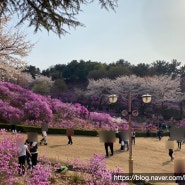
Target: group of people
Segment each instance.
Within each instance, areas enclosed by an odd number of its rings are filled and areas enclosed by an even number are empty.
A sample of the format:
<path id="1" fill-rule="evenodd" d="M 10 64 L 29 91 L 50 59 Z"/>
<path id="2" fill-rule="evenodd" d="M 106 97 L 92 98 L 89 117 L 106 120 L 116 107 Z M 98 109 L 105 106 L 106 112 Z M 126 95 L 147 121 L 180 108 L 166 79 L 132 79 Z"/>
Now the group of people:
<path id="1" fill-rule="evenodd" d="M 129 144 L 127 139 L 126 141 L 125 139 L 120 136 L 122 135 L 119 135 L 119 143 L 121 144 L 121 148 L 119 149 L 124 150 L 126 149 L 128 152 L 129 148 Z M 136 134 L 134 130 L 131 135 L 131 143 L 134 144 L 135 144 L 135 140 Z"/>
<path id="2" fill-rule="evenodd" d="M 18 147 L 18 156 L 19 168 L 19 172 L 18 170 L 19 175 L 24 175 L 25 173 L 25 167 L 27 161 L 27 163 L 28 169 L 32 169 L 33 168 L 37 165 L 38 153 L 38 143 L 35 141 L 31 141 L 28 139 L 27 139 L 24 144 Z"/>
<path id="3" fill-rule="evenodd" d="M 116 137 L 120 138 L 119 139 L 119 144 L 121 144 L 120 150 L 122 151 L 126 149 L 128 152 L 129 148 L 129 144 L 128 141 L 123 138 L 116 128 Z M 107 158 L 109 155 L 108 148 L 110 148 L 110 152 L 111 152 L 110 156 L 113 156 L 114 152 L 114 150 L 113 146 L 114 146 L 113 142 L 106 142 L 104 143 L 106 155 Z M 168 153 L 172 162 L 174 159 L 173 152 L 173 148 L 169 148 L 169 152 Z M 136 134 L 134 130 L 132 133 L 131 139 L 131 143 L 134 144 L 135 144 L 135 140 Z M 178 148 L 180 151 L 183 142 L 184 141 L 179 139 L 177 140 Z M 163 133 L 159 132 L 158 133 L 159 140 L 161 140 L 162 134 Z"/>
<path id="4" fill-rule="evenodd" d="M 126 149 L 128 152 L 129 148 L 129 144 L 127 139 L 126 141 L 123 136 L 122 138 L 122 136 L 118 131 L 116 128 L 116 137 L 120 138 L 119 139 L 119 144 L 121 144 L 120 150 L 123 151 Z M 109 155 L 108 148 L 110 148 L 110 152 L 111 152 L 110 156 L 113 156 L 114 152 L 114 146 L 113 142 L 105 142 L 104 144 L 106 155 L 107 158 Z M 135 131 L 133 131 L 131 137 L 132 144 L 135 144 L 135 139 L 136 135 Z"/>
<path id="5" fill-rule="evenodd" d="M 123 151 L 124 151 L 126 148 L 128 152 L 129 148 L 129 145 L 127 140 L 123 140 L 120 136 L 119 138 L 119 144 L 121 144 L 121 146 L 120 150 Z"/>
<path id="6" fill-rule="evenodd" d="M 38 143 L 36 141 L 32 141 L 28 139 L 26 139 L 25 143 L 22 145 L 18 147 L 18 155 L 19 169 L 18 173 L 21 175 L 24 175 L 25 173 L 25 168 L 27 162 L 27 167 L 28 169 L 32 169 L 37 165 L 38 157 Z M 68 144 L 72 145 L 73 144 L 72 140 L 72 136 L 74 133 L 73 129 L 67 129 L 66 132 L 66 134 L 68 138 Z M 42 139 L 40 141 L 40 145 L 43 145 L 41 144 L 47 145 L 47 132 L 44 130 L 42 130 Z M 15 133 L 14 131 L 13 133 Z"/>

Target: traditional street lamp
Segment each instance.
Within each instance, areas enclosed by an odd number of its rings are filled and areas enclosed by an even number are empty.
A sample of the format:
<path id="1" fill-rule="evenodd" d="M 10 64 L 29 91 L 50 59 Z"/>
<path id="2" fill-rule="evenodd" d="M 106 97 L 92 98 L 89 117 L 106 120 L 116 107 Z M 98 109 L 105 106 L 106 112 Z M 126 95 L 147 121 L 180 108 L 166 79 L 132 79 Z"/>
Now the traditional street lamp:
<path id="1" fill-rule="evenodd" d="M 133 174 L 133 164 L 132 149 L 132 132 L 131 119 L 131 115 L 134 116 L 136 116 L 136 111 L 134 110 L 133 112 L 131 109 L 131 94 L 132 93 L 128 92 L 128 110 L 127 114 L 128 116 L 129 132 L 129 174 Z M 142 95 L 142 101 L 145 103 L 150 103 L 152 99 L 152 96 L 148 94 L 144 94 L 146 95 Z M 115 103 L 117 100 L 117 95 L 110 95 L 109 98 L 109 102 L 111 103 Z M 126 115 L 124 110 L 124 116 Z"/>
<path id="2" fill-rule="evenodd" d="M 109 96 L 109 101 L 110 103 L 114 103 L 117 102 L 117 95 L 114 94 Z"/>
<path id="3" fill-rule="evenodd" d="M 145 103 L 150 103 L 152 99 L 152 96 L 149 94 L 144 94 L 146 95 L 142 95 L 142 101 Z"/>

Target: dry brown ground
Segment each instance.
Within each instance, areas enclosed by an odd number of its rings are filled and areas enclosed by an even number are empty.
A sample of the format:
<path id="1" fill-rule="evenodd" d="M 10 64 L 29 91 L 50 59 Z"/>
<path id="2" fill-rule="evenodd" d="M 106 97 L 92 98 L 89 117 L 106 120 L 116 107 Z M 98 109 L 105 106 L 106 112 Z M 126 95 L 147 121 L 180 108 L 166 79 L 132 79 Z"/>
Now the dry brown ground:
<path id="1" fill-rule="evenodd" d="M 174 173 L 174 161 L 171 161 L 168 155 L 168 151 L 166 148 L 166 142 L 169 137 L 163 137 L 161 141 L 156 138 L 136 138 L 136 143 L 133 147 L 134 171 L 134 173 Z M 68 159 L 80 158 L 82 160 L 86 160 L 90 158 L 94 153 L 105 155 L 105 151 L 103 143 L 100 143 L 99 138 L 97 137 L 73 136 L 73 145 L 67 145 L 67 137 L 63 135 L 48 135 L 48 145 L 43 146 L 39 146 L 39 155 L 45 155 L 52 159 L 64 161 Z M 120 145 L 117 141 L 114 145 L 114 156 L 106 158 L 106 163 L 108 168 L 114 169 L 117 167 L 121 167 L 128 173 L 128 157 L 129 153 L 127 151 L 121 152 L 120 149 Z M 177 151 L 177 144 L 175 144 L 174 155 L 175 159 L 183 158 L 185 154 L 185 146 L 182 145 L 182 149 Z M 167 183 L 172 185 L 176 183 L 174 183 Z M 163 184 L 161 183 L 155 183 L 158 184 Z M 39 136 L 40 141 L 41 136 Z"/>

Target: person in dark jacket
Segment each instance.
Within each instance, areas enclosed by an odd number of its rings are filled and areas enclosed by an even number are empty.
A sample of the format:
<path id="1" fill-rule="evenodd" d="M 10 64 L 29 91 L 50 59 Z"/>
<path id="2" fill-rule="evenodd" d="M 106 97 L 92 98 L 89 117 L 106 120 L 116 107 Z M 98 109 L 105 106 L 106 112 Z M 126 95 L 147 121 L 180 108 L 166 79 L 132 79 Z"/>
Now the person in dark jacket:
<path id="1" fill-rule="evenodd" d="M 71 144 L 72 146 L 73 142 L 72 139 L 72 135 L 74 135 L 74 131 L 73 128 L 69 128 L 66 130 L 66 134 L 68 138 L 68 145 Z"/>
<path id="2" fill-rule="evenodd" d="M 132 144 L 135 144 L 135 140 L 136 134 L 134 130 L 132 133 Z"/>
<path id="3" fill-rule="evenodd" d="M 177 142 L 179 151 L 181 148 L 182 144 L 182 140 L 178 139 Z"/>
<path id="4" fill-rule="evenodd" d="M 173 154 L 173 149 L 169 149 L 169 156 L 171 157 L 171 161 L 175 160 L 174 159 Z"/>
<path id="5" fill-rule="evenodd" d="M 30 147 L 29 145 L 30 152 L 32 155 L 31 159 L 32 161 L 32 167 L 36 166 L 38 161 L 38 144 L 35 140 L 34 142 L 30 142 Z"/>
<path id="6" fill-rule="evenodd" d="M 104 144 L 106 153 L 106 157 L 108 157 L 109 156 L 108 147 L 110 148 L 111 154 L 109 155 L 113 156 L 113 142 L 105 142 Z"/>

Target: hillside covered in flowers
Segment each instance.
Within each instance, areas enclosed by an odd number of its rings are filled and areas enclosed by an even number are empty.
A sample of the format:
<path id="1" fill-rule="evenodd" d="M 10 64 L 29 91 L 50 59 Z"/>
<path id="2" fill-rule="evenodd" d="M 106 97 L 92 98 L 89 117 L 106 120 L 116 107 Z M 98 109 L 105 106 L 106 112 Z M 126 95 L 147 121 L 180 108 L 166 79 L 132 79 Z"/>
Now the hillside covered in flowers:
<path id="1" fill-rule="evenodd" d="M 5 123 L 17 124 L 21 124 L 33 126 L 39 126 L 39 127 L 43 124 L 47 124 L 51 128 L 65 128 L 72 127 L 80 129 L 91 129 L 91 130 L 99 128 L 112 129 L 116 128 L 117 126 L 121 129 L 127 129 L 127 122 L 124 120 L 118 123 L 110 115 L 105 113 L 89 112 L 87 108 L 79 104 L 75 104 L 65 103 L 57 99 L 36 94 L 31 91 L 21 87 L 21 86 L 17 85 L 7 82 L 0 82 L 0 122 Z"/>

